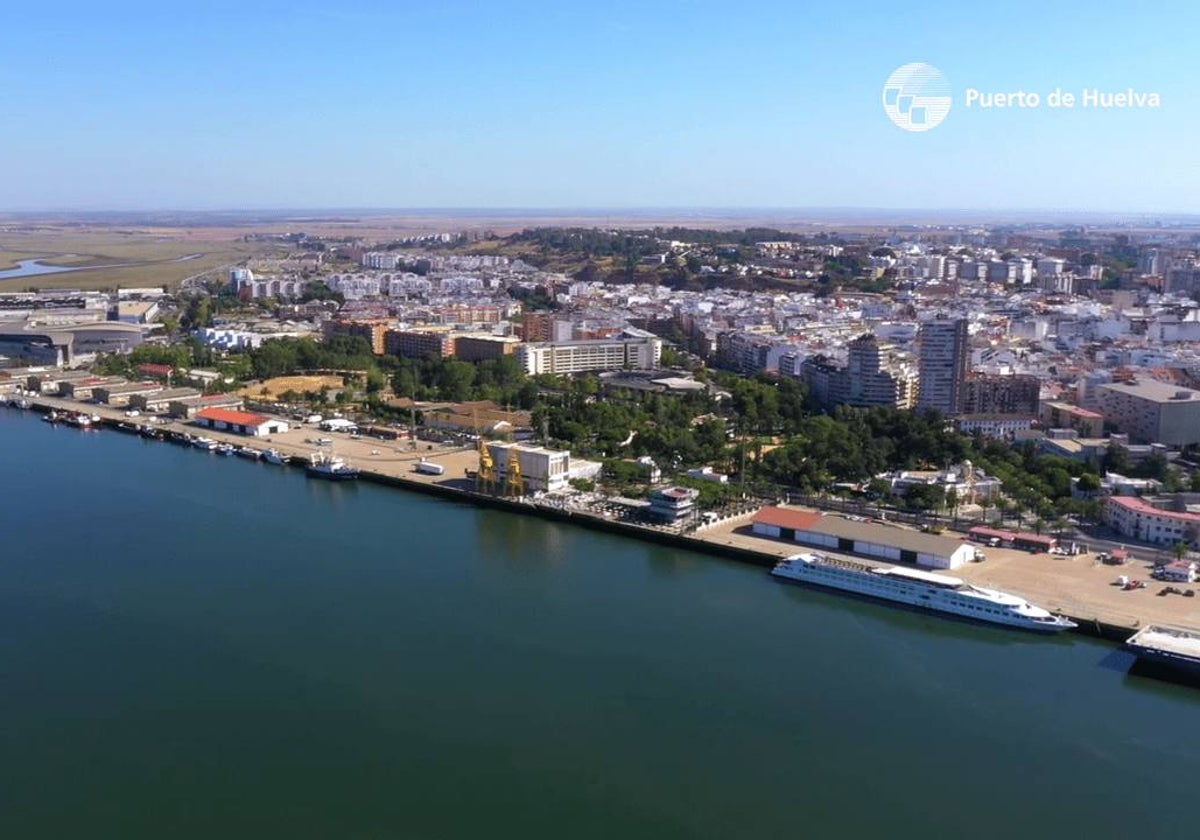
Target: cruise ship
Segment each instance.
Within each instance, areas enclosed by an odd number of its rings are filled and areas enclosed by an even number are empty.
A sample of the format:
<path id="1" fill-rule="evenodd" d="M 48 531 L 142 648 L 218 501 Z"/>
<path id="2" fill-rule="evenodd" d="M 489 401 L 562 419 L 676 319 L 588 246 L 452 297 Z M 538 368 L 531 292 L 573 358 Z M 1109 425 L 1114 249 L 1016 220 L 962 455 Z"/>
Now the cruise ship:
<path id="1" fill-rule="evenodd" d="M 977 587 L 951 576 L 898 567 L 876 567 L 828 557 L 817 553 L 807 553 L 791 556 L 778 562 L 772 571 L 773 575 L 783 580 L 819 586 L 983 622 L 1048 633 L 1064 631 L 1077 626 L 1074 622 L 1030 604 L 1022 598 L 1003 592 Z"/>

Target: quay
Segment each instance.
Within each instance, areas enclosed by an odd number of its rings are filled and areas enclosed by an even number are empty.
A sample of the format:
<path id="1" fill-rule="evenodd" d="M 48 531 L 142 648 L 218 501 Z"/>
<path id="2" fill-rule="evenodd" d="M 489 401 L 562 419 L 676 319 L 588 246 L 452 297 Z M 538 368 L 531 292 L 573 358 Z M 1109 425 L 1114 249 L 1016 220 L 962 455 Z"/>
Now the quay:
<path id="1" fill-rule="evenodd" d="M 361 480 L 437 496 L 451 501 L 549 519 L 770 568 L 781 558 L 805 549 L 803 545 L 753 534 L 751 528 L 752 512 L 683 534 L 677 528 L 622 521 L 606 513 L 554 504 L 535 499 L 498 496 L 477 491 L 469 475 L 479 468 L 476 448 L 447 447 L 420 441 L 353 438 L 338 434 L 334 439 L 333 451 L 359 469 Z M 952 573 L 969 583 L 1008 591 L 1077 622 L 1079 632 L 1121 642 L 1149 624 L 1200 628 L 1200 599 L 1176 595 L 1156 596 L 1157 586 L 1129 591 L 1113 585 L 1118 572 L 1134 577 L 1149 578 L 1149 564 L 1144 570 L 1106 566 L 1094 555 L 1060 556 L 988 547 L 986 561 L 964 565 Z M 154 426 L 164 432 L 200 433 L 217 441 L 272 449 L 301 460 L 331 448 L 318 446 L 311 439 L 331 434 L 302 427 L 266 437 L 251 437 L 199 427 L 180 421 L 160 421 Z M 84 412 L 101 417 L 101 425 L 112 428 L 144 426 L 147 416 L 127 417 L 124 410 L 41 395 L 28 397 L 34 410 Z M 445 467 L 442 475 L 425 474 L 416 468 L 423 458 Z M 827 550 L 827 554 L 866 563 L 861 557 Z"/>

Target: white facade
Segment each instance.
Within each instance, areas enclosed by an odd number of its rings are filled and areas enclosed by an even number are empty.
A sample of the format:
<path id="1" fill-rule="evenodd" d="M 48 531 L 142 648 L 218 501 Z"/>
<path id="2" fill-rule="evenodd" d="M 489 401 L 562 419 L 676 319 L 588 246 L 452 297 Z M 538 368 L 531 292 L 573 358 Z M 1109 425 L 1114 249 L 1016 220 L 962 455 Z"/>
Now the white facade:
<path id="1" fill-rule="evenodd" d="M 638 370 L 659 368 L 663 340 L 656 338 L 642 338 L 561 342 L 546 342 L 525 344 L 518 348 L 518 359 L 528 375 L 549 374 L 570 374 L 593 371 L 633 369 Z"/>
<path id="2" fill-rule="evenodd" d="M 512 457 L 517 457 L 525 493 L 540 491 L 551 492 L 566 489 L 570 479 L 570 456 L 568 451 L 558 451 L 518 444 L 500 443 L 488 443 L 488 449 L 495 466 L 497 482 L 506 482 Z"/>

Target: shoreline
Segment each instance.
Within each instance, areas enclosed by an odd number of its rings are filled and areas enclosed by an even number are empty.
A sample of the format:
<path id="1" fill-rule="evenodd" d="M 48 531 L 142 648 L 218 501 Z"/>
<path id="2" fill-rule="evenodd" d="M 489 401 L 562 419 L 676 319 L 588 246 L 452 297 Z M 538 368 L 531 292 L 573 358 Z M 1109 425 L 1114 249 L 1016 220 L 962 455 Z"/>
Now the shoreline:
<path id="1" fill-rule="evenodd" d="M 360 440 L 360 444 L 380 446 L 369 451 L 380 460 L 379 469 L 355 459 L 362 482 L 435 496 L 448 501 L 571 524 L 598 531 L 731 560 L 769 569 L 784 556 L 805 550 L 806 546 L 753 538 L 776 550 L 740 545 L 747 537 L 721 539 L 703 530 L 689 534 L 617 520 L 591 512 L 484 493 L 460 485 L 466 480 L 449 470 L 442 476 L 427 476 L 413 470 L 396 472 L 395 467 L 414 467 L 421 458 L 458 458 L 474 456 L 475 449 L 434 450 L 430 445 L 424 451 L 414 445 L 406 455 L 393 446 L 394 458 L 381 452 L 388 445 L 375 441 Z M 1121 643 L 1146 624 L 1170 623 L 1129 616 L 1133 621 L 1104 617 L 1102 606 L 1080 603 L 1069 606 L 1048 603 L 1011 586 L 1001 587 L 1072 619 L 1078 626 L 1072 632 Z M 145 424 L 143 417 L 125 417 L 124 410 L 39 395 L 27 397 L 34 412 L 54 410 L 82 411 L 101 417 L 100 425 L 117 432 L 134 433 Z M 221 441 L 263 449 L 273 447 L 296 458 L 304 459 L 313 449 L 279 437 L 257 438 L 197 427 L 186 422 L 173 421 L 156 425 L 163 431 L 185 431 Z M 748 518 L 748 514 L 729 521 L 735 524 Z M 296 428 L 287 434 L 309 433 Z M 860 563 L 862 558 L 847 555 Z"/>

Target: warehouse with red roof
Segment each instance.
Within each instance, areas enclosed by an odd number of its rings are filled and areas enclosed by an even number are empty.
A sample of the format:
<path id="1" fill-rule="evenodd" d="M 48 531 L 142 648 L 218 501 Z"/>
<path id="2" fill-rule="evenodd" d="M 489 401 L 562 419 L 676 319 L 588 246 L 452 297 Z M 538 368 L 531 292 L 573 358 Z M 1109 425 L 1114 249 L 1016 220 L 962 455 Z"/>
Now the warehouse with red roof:
<path id="1" fill-rule="evenodd" d="M 252 436 L 263 436 L 288 432 L 288 425 L 285 421 L 260 414 L 216 407 L 200 410 L 195 417 L 195 422 L 199 425 L 218 431 L 223 431 Z"/>

